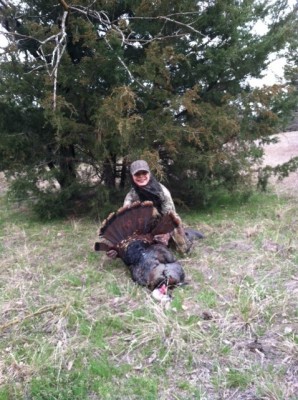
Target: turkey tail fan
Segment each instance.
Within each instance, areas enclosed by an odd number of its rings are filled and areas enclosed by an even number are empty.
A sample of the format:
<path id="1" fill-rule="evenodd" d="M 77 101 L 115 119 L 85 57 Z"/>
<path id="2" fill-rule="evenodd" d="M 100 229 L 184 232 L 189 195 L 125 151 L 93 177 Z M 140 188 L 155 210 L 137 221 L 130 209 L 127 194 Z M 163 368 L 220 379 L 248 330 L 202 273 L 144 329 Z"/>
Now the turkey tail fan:
<path id="1" fill-rule="evenodd" d="M 147 201 L 145 202 L 136 202 L 129 206 L 124 206 L 114 213 L 109 215 L 109 216 L 103 223 L 99 232 L 99 236 L 115 245 L 126 239 L 136 233 L 145 234 L 149 232 L 152 228 L 152 224 L 156 216 L 156 210 L 154 207 L 152 202 Z"/>
<path id="2" fill-rule="evenodd" d="M 94 250 L 97 251 L 105 251 L 105 252 L 110 250 L 116 247 L 110 242 L 103 239 L 105 238 L 100 238 L 98 242 L 95 242 L 94 246 Z"/>
<path id="3" fill-rule="evenodd" d="M 179 218 L 175 216 L 175 214 L 171 211 L 161 217 L 157 225 L 151 232 L 153 236 L 162 234 L 169 233 L 179 226 L 180 222 L 181 222 Z"/>
<path id="4" fill-rule="evenodd" d="M 111 247 L 104 243 L 96 242 L 94 246 L 94 250 L 97 251 L 108 251 L 112 248 Z"/>

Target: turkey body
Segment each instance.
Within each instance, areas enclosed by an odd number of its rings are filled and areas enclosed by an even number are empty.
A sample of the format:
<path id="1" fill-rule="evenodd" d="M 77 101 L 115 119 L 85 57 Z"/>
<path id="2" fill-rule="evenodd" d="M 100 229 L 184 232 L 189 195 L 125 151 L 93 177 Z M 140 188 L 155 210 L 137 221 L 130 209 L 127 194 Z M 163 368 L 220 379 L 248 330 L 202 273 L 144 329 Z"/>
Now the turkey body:
<path id="1" fill-rule="evenodd" d="M 135 240 L 129 244 L 122 259 L 129 269 L 133 280 L 143 286 L 147 286 L 151 291 L 164 284 L 168 287 L 173 287 L 178 285 L 184 283 L 185 275 L 182 267 L 173 254 L 167 247 L 161 244 L 152 244 L 139 240 Z"/>
<path id="2" fill-rule="evenodd" d="M 156 219 L 157 211 L 154 207 L 152 202 L 136 202 L 129 206 L 122 207 L 116 212 L 109 215 L 102 225 L 99 232 L 99 241 L 95 243 L 95 251 L 104 251 L 115 250 L 119 256 L 128 267 L 133 280 L 142 286 L 146 286 L 151 290 L 158 288 L 163 284 L 167 287 L 171 287 L 184 283 L 185 275 L 182 267 L 168 247 L 163 244 L 155 242 L 155 236 L 169 233 L 179 226 L 180 221 L 175 214 L 171 212 Z"/>

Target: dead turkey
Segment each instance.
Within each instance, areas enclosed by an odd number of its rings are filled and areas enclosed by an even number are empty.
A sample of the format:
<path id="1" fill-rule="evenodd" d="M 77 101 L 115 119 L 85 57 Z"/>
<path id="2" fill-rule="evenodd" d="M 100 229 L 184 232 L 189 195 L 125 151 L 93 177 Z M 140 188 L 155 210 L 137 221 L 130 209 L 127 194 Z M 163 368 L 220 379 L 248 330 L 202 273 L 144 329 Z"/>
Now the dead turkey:
<path id="1" fill-rule="evenodd" d="M 171 232 L 178 227 L 181 221 L 175 214 L 171 212 L 161 217 L 151 202 L 148 201 L 143 203 L 139 202 L 134 203 L 130 206 L 120 208 L 117 212 L 110 214 L 108 218 L 103 222 L 99 232 L 99 240 L 95 244 L 95 251 L 102 251 L 116 250 L 119 256 L 129 268 L 133 280 L 139 284 L 147 287 L 151 290 L 164 285 L 171 287 L 184 283 L 185 275 L 182 267 L 173 254 L 165 245 L 155 243 L 155 236 Z"/>

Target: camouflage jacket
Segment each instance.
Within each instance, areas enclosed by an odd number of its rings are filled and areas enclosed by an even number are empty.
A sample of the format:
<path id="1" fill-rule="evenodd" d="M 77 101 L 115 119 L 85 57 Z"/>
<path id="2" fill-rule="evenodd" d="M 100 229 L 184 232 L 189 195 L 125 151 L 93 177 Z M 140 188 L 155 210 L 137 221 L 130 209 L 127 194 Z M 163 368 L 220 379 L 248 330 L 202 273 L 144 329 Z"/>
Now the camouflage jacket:
<path id="1" fill-rule="evenodd" d="M 174 202 L 173 203 L 172 197 L 169 191 L 164 185 L 160 184 L 161 187 L 164 195 L 164 199 L 162 203 L 162 213 L 163 215 L 170 211 L 174 211 L 176 213 Z M 132 188 L 127 194 L 124 200 L 124 206 L 128 206 L 132 204 L 132 203 L 140 200 L 138 195 L 134 188 Z"/>
<path id="2" fill-rule="evenodd" d="M 187 253 L 192 245 L 187 238 L 181 221 L 181 225 L 174 229 L 171 233 L 171 237 L 174 243 L 176 250 L 182 253 Z M 163 215 L 172 210 L 180 220 L 180 218 L 175 210 L 175 206 L 171 195 L 168 189 L 164 185 L 160 184 L 164 195 L 164 200 L 162 204 L 162 213 Z M 132 188 L 125 197 L 123 206 L 128 206 L 135 202 L 140 200 L 138 195 L 134 188 Z"/>

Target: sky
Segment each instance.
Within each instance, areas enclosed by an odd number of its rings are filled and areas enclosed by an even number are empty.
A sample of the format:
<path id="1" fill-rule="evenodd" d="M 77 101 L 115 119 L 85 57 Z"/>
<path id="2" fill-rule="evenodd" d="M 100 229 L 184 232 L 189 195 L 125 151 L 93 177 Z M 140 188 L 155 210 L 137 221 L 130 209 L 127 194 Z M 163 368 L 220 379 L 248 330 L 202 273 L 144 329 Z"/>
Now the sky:
<path id="1" fill-rule="evenodd" d="M 268 68 L 263 73 L 264 77 L 260 79 L 251 78 L 250 81 L 249 79 L 251 85 L 255 87 L 260 87 L 264 85 L 271 85 L 281 83 L 283 80 L 283 71 L 286 61 L 284 58 L 277 58 L 279 59 L 275 60 L 269 64 Z"/>

